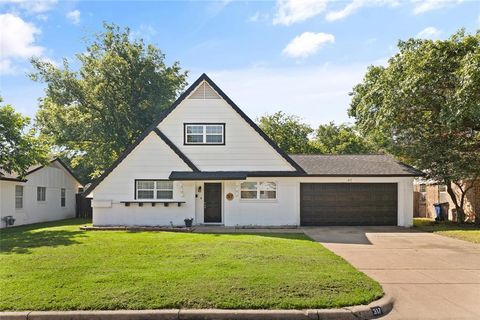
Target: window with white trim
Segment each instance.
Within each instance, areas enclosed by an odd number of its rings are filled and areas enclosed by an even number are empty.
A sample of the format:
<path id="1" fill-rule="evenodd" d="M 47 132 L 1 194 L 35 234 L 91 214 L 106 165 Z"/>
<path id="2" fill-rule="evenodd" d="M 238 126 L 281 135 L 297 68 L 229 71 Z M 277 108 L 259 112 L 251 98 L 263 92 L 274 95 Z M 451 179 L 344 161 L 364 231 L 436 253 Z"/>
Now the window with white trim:
<path id="1" fill-rule="evenodd" d="M 18 209 L 22 209 L 23 207 L 23 193 L 24 189 L 23 186 L 17 185 L 15 187 L 15 208 Z"/>
<path id="2" fill-rule="evenodd" d="M 46 187 L 37 187 L 37 201 L 42 202 L 46 201 Z"/>
<path id="3" fill-rule="evenodd" d="M 137 180 L 135 188 L 136 195 L 136 199 L 142 200 L 143 199 L 156 199 L 160 200 L 167 199 L 173 199 L 173 181 L 165 180 Z"/>
<path id="4" fill-rule="evenodd" d="M 66 205 L 66 190 L 65 188 L 61 188 L 61 203 L 60 201 L 61 207 L 65 207 Z"/>
<path id="5" fill-rule="evenodd" d="M 185 144 L 189 144 L 196 145 L 200 144 L 215 145 L 221 145 L 225 143 L 225 124 L 185 124 Z"/>
<path id="6" fill-rule="evenodd" d="M 241 183 L 241 199 L 252 199 L 265 200 L 269 199 L 271 200 L 277 198 L 277 184 L 274 182 L 254 182 L 249 181 Z"/>

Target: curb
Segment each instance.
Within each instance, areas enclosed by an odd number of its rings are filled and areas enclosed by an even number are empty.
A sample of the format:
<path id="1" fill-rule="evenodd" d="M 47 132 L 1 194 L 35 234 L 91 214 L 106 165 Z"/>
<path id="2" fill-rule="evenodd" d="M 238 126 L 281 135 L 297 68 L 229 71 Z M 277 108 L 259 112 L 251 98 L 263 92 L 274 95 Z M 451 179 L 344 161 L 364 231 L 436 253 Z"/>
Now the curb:
<path id="1" fill-rule="evenodd" d="M 112 319 L 119 320 L 322 320 L 326 319 L 339 320 L 377 319 L 387 314 L 393 309 L 394 299 L 390 295 L 386 295 L 380 299 L 373 302 L 368 305 L 361 305 L 336 309 L 281 310 L 235 310 L 213 309 L 173 309 L 151 310 L 84 311 L 46 311 L 0 312 L 0 319 L 5 320 L 108 320 Z"/>

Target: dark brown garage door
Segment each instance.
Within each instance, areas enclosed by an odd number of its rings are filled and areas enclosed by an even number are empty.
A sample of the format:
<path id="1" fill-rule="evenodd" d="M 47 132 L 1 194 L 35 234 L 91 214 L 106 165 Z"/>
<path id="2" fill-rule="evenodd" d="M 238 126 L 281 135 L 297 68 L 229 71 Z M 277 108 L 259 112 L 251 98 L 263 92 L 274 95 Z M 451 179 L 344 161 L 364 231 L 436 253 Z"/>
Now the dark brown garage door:
<path id="1" fill-rule="evenodd" d="M 333 225 L 397 225 L 397 184 L 393 183 L 301 183 L 300 188 L 300 195 L 301 199 L 300 206 L 301 225 L 306 226 Z"/>

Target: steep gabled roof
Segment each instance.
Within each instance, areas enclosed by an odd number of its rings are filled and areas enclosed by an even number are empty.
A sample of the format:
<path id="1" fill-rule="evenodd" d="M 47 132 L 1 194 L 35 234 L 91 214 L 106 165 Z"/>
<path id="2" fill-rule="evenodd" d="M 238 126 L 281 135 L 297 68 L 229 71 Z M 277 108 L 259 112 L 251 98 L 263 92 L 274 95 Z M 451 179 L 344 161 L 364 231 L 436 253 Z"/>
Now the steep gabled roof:
<path id="1" fill-rule="evenodd" d="M 179 150 L 157 127 L 169 114 L 179 106 L 182 101 L 186 98 L 204 81 L 214 89 L 227 103 L 231 107 L 280 155 L 296 170 L 296 172 L 304 173 L 303 169 L 284 152 L 242 111 L 205 73 L 203 73 L 194 83 L 187 88 L 172 105 L 161 113 L 160 117 L 137 138 L 133 144 L 129 146 L 115 162 L 94 182 L 93 182 L 85 192 L 87 195 L 93 191 L 118 165 L 121 162 L 134 150 L 137 145 L 141 143 L 145 138 L 149 134 L 153 131 L 157 133 L 184 162 L 194 171 L 199 171 L 186 155 Z"/>

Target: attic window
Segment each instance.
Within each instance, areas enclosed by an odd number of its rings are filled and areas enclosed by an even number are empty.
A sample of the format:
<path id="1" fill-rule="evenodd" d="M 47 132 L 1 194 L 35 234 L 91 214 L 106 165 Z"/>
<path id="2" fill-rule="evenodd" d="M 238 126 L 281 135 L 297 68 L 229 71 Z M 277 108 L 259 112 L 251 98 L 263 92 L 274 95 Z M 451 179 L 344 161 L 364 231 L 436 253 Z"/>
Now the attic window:
<path id="1" fill-rule="evenodd" d="M 184 123 L 184 145 L 225 145 L 225 123 Z"/>
<path id="2" fill-rule="evenodd" d="M 204 82 L 190 95 L 189 99 L 221 99 L 221 98 L 216 92 L 208 83 Z"/>

